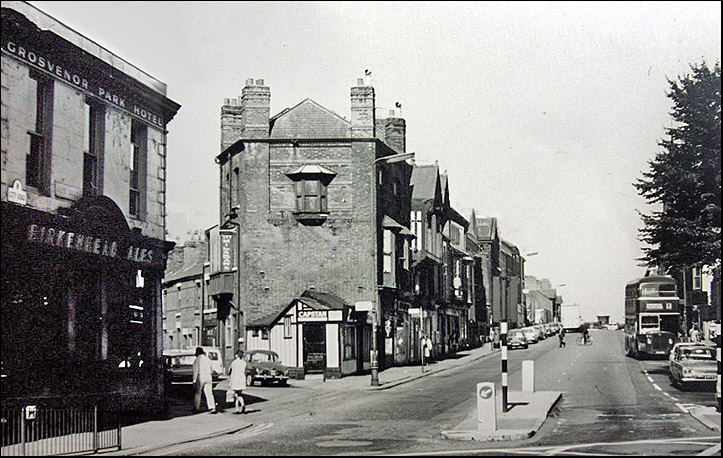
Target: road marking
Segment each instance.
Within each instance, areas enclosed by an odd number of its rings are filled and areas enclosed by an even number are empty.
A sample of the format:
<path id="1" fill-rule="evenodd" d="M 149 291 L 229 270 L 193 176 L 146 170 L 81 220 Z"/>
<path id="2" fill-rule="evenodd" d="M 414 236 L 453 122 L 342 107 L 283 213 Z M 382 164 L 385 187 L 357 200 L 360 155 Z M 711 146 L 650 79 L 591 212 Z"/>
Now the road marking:
<path id="1" fill-rule="evenodd" d="M 653 377 L 647 376 L 648 380 L 652 383 L 654 383 L 654 380 L 651 378 Z"/>
<path id="2" fill-rule="evenodd" d="M 678 399 L 666 392 L 663 392 L 664 395 L 668 397 L 674 401 L 678 401 Z"/>
<path id="3" fill-rule="evenodd" d="M 718 454 L 720 454 L 721 450 L 721 444 L 719 443 L 710 448 L 705 450 L 696 456 L 712 456 Z"/>
<path id="4" fill-rule="evenodd" d="M 653 387 L 658 391 L 662 391 L 662 390 L 657 384 L 653 383 Z"/>

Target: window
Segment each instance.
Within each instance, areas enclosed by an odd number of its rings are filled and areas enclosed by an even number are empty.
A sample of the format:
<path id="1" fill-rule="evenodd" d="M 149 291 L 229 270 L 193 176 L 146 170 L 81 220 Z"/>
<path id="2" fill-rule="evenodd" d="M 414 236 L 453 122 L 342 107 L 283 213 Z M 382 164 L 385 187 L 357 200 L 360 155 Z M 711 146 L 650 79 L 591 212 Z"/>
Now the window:
<path id="1" fill-rule="evenodd" d="M 410 266 L 410 252 L 409 241 L 406 237 L 403 243 L 403 254 L 402 258 L 403 262 L 403 267 L 405 270 L 409 270 Z"/>
<path id="2" fill-rule="evenodd" d="M 284 338 L 292 338 L 292 329 L 291 316 L 285 316 L 284 319 Z"/>
<path id="3" fill-rule="evenodd" d="M 239 206 L 238 200 L 240 189 L 240 170 L 238 166 L 233 169 L 233 181 L 231 191 L 231 211 L 233 212 L 234 207 Z"/>
<path id="4" fill-rule="evenodd" d="M 415 252 L 423 250 L 422 240 L 423 234 L 423 230 L 422 211 L 411 211 L 411 228 L 413 233 L 415 237 L 412 241 L 412 250 Z"/>
<path id="5" fill-rule="evenodd" d="M 327 187 L 319 180 L 302 180 L 296 182 L 296 211 L 300 213 L 328 213 L 327 196 Z"/>
<path id="6" fill-rule="evenodd" d="M 42 194 L 49 195 L 50 159 L 50 152 L 52 125 L 53 93 L 53 81 L 36 72 L 31 71 L 30 77 L 35 87 L 35 125 L 33 131 L 28 131 L 30 138 L 30 148 L 26 157 L 26 185 L 35 188 Z"/>
<path id="7" fill-rule="evenodd" d="M 262 329 L 261 332 L 261 336 L 262 340 L 268 340 L 269 338 L 269 334 L 268 329 Z"/>
<path id="8" fill-rule="evenodd" d="M 357 349 L 356 342 L 356 328 L 352 327 L 346 327 L 344 335 L 344 360 L 351 360 L 356 359 L 357 355 L 356 350 Z"/>
<path id="9" fill-rule="evenodd" d="M 327 187 L 337 174 L 328 169 L 317 164 L 304 164 L 304 165 L 286 174 L 294 183 L 294 187 L 296 200 L 295 211 L 297 219 L 325 219 L 328 211 Z"/>
<path id="10" fill-rule="evenodd" d="M 393 257 L 394 251 L 394 241 L 392 232 L 389 230 L 383 230 L 383 272 L 393 274 L 394 272 L 394 261 Z"/>
<path id="11" fill-rule="evenodd" d="M 659 318 L 656 314 L 652 316 L 641 316 L 640 319 L 640 327 L 643 328 L 657 328 L 659 325 Z"/>
<path id="12" fill-rule="evenodd" d="M 84 108 L 84 144 L 83 167 L 83 196 L 96 196 L 102 194 L 102 182 L 101 178 L 102 162 L 102 151 L 104 128 L 104 111 L 102 105 L 96 104 L 87 99 Z"/>
<path id="13" fill-rule="evenodd" d="M 692 270 L 692 289 L 695 290 L 701 290 L 702 288 L 702 271 L 701 267 L 693 267 Z"/>
<path id="14" fill-rule="evenodd" d="M 252 331 L 252 337 L 258 338 L 259 334 L 259 330 L 257 328 L 253 328 Z"/>
<path id="15" fill-rule="evenodd" d="M 133 120 L 131 126 L 130 173 L 129 215 L 138 218 L 143 218 L 145 203 L 145 176 L 146 154 L 146 145 L 147 127 L 139 121 Z"/>

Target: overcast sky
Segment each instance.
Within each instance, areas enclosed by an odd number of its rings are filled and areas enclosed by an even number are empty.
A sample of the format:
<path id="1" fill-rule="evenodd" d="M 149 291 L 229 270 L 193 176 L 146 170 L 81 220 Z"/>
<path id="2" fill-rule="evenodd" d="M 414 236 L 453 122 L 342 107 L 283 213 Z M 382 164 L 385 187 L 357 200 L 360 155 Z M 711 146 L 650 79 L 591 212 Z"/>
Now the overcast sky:
<path id="1" fill-rule="evenodd" d="M 350 87 L 370 68 L 381 117 L 400 101 L 407 124 L 407 146 L 421 164 L 439 161 L 441 170 L 448 170 L 452 205 L 466 217 L 474 207 L 478 216 L 497 216 L 502 237 L 527 252 L 526 274 L 550 279 L 567 303 L 580 303 L 586 319 L 609 314 L 615 322 L 623 319 L 624 284 L 644 273 L 636 259 L 642 255 L 637 230 L 642 224 L 636 210 L 650 211 L 632 185 L 657 151 L 666 126 L 671 126 L 667 79 L 687 73 L 691 63 L 720 61 L 721 49 L 721 2 L 450 3 L 271 3 L 30 2 L 168 85 L 168 96 L 183 106 L 168 127 L 168 228 L 171 239 L 184 241 L 188 231 L 205 229 L 218 222 L 218 170 L 213 158 L 220 153 L 220 108 L 224 98 L 238 97 L 247 78 L 264 79 L 271 90 L 272 115 L 309 97 L 342 116 L 350 117 Z"/>

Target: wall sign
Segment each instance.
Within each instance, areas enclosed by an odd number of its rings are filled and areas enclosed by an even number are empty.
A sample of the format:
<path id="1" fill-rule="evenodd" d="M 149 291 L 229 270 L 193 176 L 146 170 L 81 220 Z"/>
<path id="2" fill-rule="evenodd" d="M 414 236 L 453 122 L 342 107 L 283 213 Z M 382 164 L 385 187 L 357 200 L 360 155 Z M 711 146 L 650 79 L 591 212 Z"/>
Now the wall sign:
<path id="1" fill-rule="evenodd" d="M 112 105 L 152 125 L 163 128 L 166 124 L 163 116 L 156 111 L 131 99 L 132 95 L 114 85 L 105 83 L 97 80 L 91 75 L 87 75 L 77 71 L 60 58 L 42 53 L 30 46 L 19 43 L 13 40 L 2 40 L 2 51 L 57 79 L 67 83 Z"/>
<path id="2" fill-rule="evenodd" d="M 14 203 L 22 205 L 27 205 L 27 193 L 23 189 L 22 185 L 20 181 L 16 179 L 8 189 L 8 201 Z"/>

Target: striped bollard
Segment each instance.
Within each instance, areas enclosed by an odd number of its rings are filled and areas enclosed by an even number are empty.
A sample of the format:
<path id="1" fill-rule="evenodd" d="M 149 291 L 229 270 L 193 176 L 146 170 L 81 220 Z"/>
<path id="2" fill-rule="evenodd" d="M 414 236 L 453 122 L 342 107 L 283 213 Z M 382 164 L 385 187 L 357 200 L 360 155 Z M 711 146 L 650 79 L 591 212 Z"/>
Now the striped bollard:
<path id="1" fill-rule="evenodd" d="M 716 350 L 717 368 L 716 396 L 717 402 L 717 411 L 721 413 L 721 324 L 719 323 L 716 327 L 716 332 L 717 346 Z"/>
<path id="2" fill-rule="evenodd" d="M 505 414 L 508 410 L 508 366 L 507 343 L 507 322 L 500 322 L 501 337 L 500 335 L 502 366 L 502 410 Z"/>

